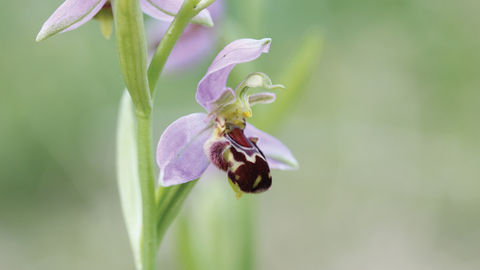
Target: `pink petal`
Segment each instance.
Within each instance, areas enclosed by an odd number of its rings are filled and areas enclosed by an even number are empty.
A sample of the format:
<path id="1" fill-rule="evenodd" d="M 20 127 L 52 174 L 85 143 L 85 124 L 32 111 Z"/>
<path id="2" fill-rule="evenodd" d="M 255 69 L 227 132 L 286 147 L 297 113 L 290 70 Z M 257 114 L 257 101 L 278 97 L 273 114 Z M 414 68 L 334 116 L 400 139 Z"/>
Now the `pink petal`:
<path id="1" fill-rule="evenodd" d="M 210 28 L 195 24 L 189 24 L 173 49 L 166 63 L 164 73 L 177 73 L 193 69 L 204 60 L 211 57 L 218 41 L 219 37 L 218 28 Z M 146 25 L 147 42 L 149 59 L 151 59 L 170 24 L 162 21 L 154 20 L 150 20 Z M 223 19 L 224 11 L 223 0 L 217 0 L 207 8 L 210 12 L 215 24 L 219 22 Z"/>
<path id="2" fill-rule="evenodd" d="M 203 146 L 208 139 L 213 135 L 213 124 L 205 124 L 203 120 L 207 115 L 203 113 L 195 113 L 180 118 L 175 121 L 165 130 L 160 139 L 157 150 L 157 161 L 161 171 L 160 180 L 163 186 L 167 186 L 184 183 L 196 179 L 200 177 L 210 163 L 203 150 Z"/>
<path id="3" fill-rule="evenodd" d="M 176 14 L 182 5 L 182 1 L 154 0 L 140 0 L 140 4 L 142 9 L 144 13 L 156 19 L 164 21 L 172 21 L 174 14 Z M 171 14 L 167 14 L 168 11 Z"/>
<path id="4" fill-rule="evenodd" d="M 208 70 L 206 74 L 199 83 L 197 89 L 196 98 L 197 102 L 201 105 L 209 112 L 212 108 L 209 103 L 218 99 L 222 94 L 226 88 L 226 82 L 230 72 L 236 64 L 248 62 L 258 58 L 263 53 L 268 52 L 270 45 L 271 39 L 266 38 L 261 40 L 247 39 L 242 39 L 234 41 L 225 47 L 217 56 Z"/>
<path id="5" fill-rule="evenodd" d="M 58 33 L 72 30 L 80 26 L 94 17 L 105 4 L 106 0 L 66 0 L 51 16 L 43 25 L 36 39 L 37 41 L 41 41 L 53 35 Z"/>
<path id="6" fill-rule="evenodd" d="M 176 15 L 183 3 L 183 0 L 140 0 L 140 4 L 142 9 L 144 13 L 156 19 L 164 21 L 172 21 L 175 15 Z M 192 22 L 196 22 L 200 23 L 208 21 L 212 22 L 211 21 L 210 14 L 208 10 L 202 10 L 199 14 L 192 19 Z"/>
<path id="7" fill-rule="evenodd" d="M 266 157 L 270 168 L 284 170 L 293 170 L 298 169 L 298 162 L 293 156 L 289 149 L 282 143 L 277 139 L 270 135 L 258 129 L 251 124 L 247 124 L 247 125 L 244 131 L 246 138 L 254 137 L 258 138 L 257 146 L 263 153 Z"/>

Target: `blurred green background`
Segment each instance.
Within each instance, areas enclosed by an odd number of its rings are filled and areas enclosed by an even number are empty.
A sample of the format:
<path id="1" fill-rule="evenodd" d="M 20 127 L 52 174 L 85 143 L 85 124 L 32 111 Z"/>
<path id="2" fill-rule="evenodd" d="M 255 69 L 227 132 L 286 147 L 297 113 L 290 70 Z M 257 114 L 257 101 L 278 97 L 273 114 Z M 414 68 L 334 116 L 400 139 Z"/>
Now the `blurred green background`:
<path id="1" fill-rule="evenodd" d="M 251 35 L 234 37 L 273 38 L 270 53 L 257 60 L 274 83 L 282 83 L 281 72 L 308 31 L 321 31 L 324 41 L 322 57 L 305 86 L 305 93 L 296 107 L 290 110 L 273 134 L 291 148 L 302 168 L 293 172 L 273 171 L 274 183 L 271 190 L 257 197 L 258 269 L 480 269 L 480 15 L 480 1 L 466 0 L 355 1 L 348 0 L 274 1 L 265 0 L 261 18 L 252 10 L 232 1 L 227 3 L 229 18 L 251 30 Z M 114 165 L 115 133 L 117 108 L 124 85 L 118 65 L 114 39 L 107 41 L 101 36 L 97 22 L 92 21 L 74 31 L 58 35 L 37 44 L 35 37 L 43 23 L 63 0 L 43 1 L 7 1 L 0 10 L 0 264 L 0 269 L 133 269 L 133 262 L 118 199 Z M 160 83 L 155 112 L 155 141 L 166 126 L 180 116 L 202 110 L 193 97 L 197 85 L 213 56 L 197 70 L 166 78 Z M 170 233 L 159 253 L 165 269 L 183 269 L 175 265 L 174 242 Z"/>

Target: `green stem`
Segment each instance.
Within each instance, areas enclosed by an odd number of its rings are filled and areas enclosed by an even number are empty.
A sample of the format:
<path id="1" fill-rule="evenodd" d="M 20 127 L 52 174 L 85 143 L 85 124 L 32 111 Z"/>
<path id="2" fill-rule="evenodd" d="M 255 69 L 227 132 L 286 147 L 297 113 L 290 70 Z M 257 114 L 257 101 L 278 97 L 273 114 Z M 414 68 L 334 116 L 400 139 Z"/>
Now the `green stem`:
<path id="1" fill-rule="evenodd" d="M 154 194 L 152 203 L 151 193 L 154 188 L 154 184 L 147 183 L 147 184 L 142 183 L 142 188 L 144 223 L 148 225 L 148 229 L 144 224 L 143 233 L 144 239 L 154 239 L 146 243 L 142 243 L 144 249 L 148 248 L 150 253 L 152 247 L 158 248 L 166 231 L 177 215 L 184 201 L 196 182 L 196 180 L 187 183 L 170 187 L 158 187 L 157 201 Z M 199 0 L 185 0 L 161 41 L 150 63 L 147 73 L 149 93 L 152 101 L 153 101 L 156 86 L 165 64 L 173 49 L 176 43 L 192 19 L 202 10 L 209 6 L 215 0 L 208 0 L 204 2 L 199 6 Z M 142 145 L 140 133 L 140 119 L 139 122 L 139 167 L 141 179 L 142 177 L 141 147 L 147 146 L 152 150 L 151 141 Z M 150 141 L 151 139 L 151 119 L 149 118 L 148 129 Z M 148 176 L 153 178 L 153 174 L 149 175 L 153 171 L 153 167 L 148 172 Z M 143 195 L 144 193 L 148 192 L 148 196 Z M 146 162 L 151 165 L 151 161 Z M 145 209 L 147 204 L 148 210 Z M 148 154 L 151 158 L 151 153 Z M 144 257 L 147 254 L 143 253 Z M 153 228 L 149 227 L 153 225 Z"/>
<path id="2" fill-rule="evenodd" d="M 148 79 L 150 92 L 150 96 L 153 98 L 158 80 L 168 58 L 176 43 L 189 23 L 192 18 L 198 14 L 200 10 L 195 9 L 198 0 L 185 0 L 182 6 L 167 30 L 158 47 L 153 57 L 148 70 Z"/>
<path id="3" fill-rule="evenodd" d="M 147 77 L 147 56 L 146 39 L 143 18 L 143 14 L 140 7 L 139 1 L 135 0 L 116 0 L 112 2 L 113 6 L 116 35 L 117 50 L 118 54 L 120 68 L 127 88 L 131 96 L 137 115 L 148 116 L 152 109 L 152 101 L 148 86 Z"/>
<path id="4" fill-rule="evenodd" d="M 156 221 L 155 217 L 156 209 L 155 188 L 154 167 L 152 136 L 152 119 L 151 115 L 145 117 L 137 114 L 138 150 L 138 165 L 142 198 L 142 225 L 142 238 L 141 249 L 143 270 L 156 270 L 156 255 L 157 247 L 156 240 L 157 240 L 156 233 Z"/>
<path id="5" fill-rule="evenodd" d="M 147 72 L 150 95 L 153 99 L 157 83 L 167 60 L 173 49 L 176 43 L 193 17 L 194 17 L 203 9 L 211 3 L 207 3 L 202 9 L 197 6 L 199 0 L 185 0 L 182 6 L 175 17 L 161 41 L 153 57 Z M 158 187 L 157 197 L 155 213 L 156 221 L 156 236 L 155 240 L 158 248 L 166 231 L 177 215 L 184 201 L 196 182 L 196 180 L 187 183 L 170 187 Z"/>

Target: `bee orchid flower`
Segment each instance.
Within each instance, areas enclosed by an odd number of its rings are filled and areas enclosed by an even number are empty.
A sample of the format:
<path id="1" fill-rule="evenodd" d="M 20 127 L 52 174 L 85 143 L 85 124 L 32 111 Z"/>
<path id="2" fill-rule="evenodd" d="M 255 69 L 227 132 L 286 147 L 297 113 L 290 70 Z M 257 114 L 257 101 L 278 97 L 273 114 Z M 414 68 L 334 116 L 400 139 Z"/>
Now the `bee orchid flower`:
<path id="1" fill-rule="evenodd" d="M 110 37 L 112 30 L 113 15 L 110 0 L 66 0 L 49 18 L 43 25 L 35 40 L 41 41 L 58 33 L 69 31 L 77 28 L 93 18 L 99 19 L 102 33 L 106 38 Z M 164 21 L 172 21 L 182 4 L 184 0 L 139 0 L 143 12 L 156 19 Z M 193 23 L 203 24 L 209 26 L 214 26 L 208 10 L 202 10 L 199 14 L 192 19 Z"/>
<path id="2" fill-rule="evenodd" d="M 272 182 L 270 168 L 286 170 L 292 170 L 297 168 L 298 164 L 289 149 L 278 140 L 247 123 L 245 119 L 252 116 L 251 106 L 260 103 L 269 103 L 275 101 L 275 94 L 268 92 L 247 95 L 249 88 L 260 87 L 270 90 L 283 89 L 283 85 L 273 85 L 267 75 L 258 72 L 248 75 L 234 90 L 226 86 L 227 77 L 236 64 L 252 61 L 269 50 L 271 39 L 258 40 L 248 39 L 240 39 L 229 44 L 219 53 L 205 75 L 198 84 L 196 96 L 197 101 L 208 113 L 195 113 L 180 118 L 172 123 L 161 136 L 157 150 L 157 161 L 161 170 L 160 179 L 162 185 L 167 186 L 184 183 L 199 178 L 211 163 L 220 169 L 227 172 L 228 180 L 236 194 L 238 200 L 243 193 L 259 193 L 269 189 Z"/>

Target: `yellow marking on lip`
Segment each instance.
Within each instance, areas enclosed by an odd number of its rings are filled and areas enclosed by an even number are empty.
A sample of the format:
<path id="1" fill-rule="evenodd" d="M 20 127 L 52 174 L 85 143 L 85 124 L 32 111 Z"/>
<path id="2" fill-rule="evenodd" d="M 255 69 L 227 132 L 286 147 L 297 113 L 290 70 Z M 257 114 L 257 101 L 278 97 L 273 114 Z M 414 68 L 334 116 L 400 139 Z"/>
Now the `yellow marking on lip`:
<path id="1" fill-rule="evenodd" d="M 256 188 L 256 185 L 257 187 L 259 183 L 260 183 L 262 179 L 263 178 L 259 175 L 256 179 L 254 183 L 252 188 Z"/>
<path id="2" fill-rule="evenodd" d="M 238 185 L 239 184 L 233 183 L 233 182 L 229 177 L 228 181 L 230 185 L 236 194 L 236 199 L 239 200 L 242 196 L 245 193 L 243 193 Z"/>
<path id="3" fill-rule="evenodd" d="M 244 111 L 243 114 L 246 118 L 252 117 L 250 116 L 252 115 L 250 109 L 249 111 Z"/>
<path id="4" fill-rule="evenodd" d="M 256 152 L 252 155 L 248 155 L 243 149 L 239 148 L 235 148 L 237 151 L 243 154 L 244 157 L 245 155 L 246 160 L 252 163 L 256 163 L 256 158 L 257 156 L 262 159 L 265 160 L 258 152 Z M 241 162 L 242 163 L 241 165 L 245 163 Z M 232 157 L 233 159 L 233 155 L 232 153 Z"/>
<path id="5" fill-rule="evenodd" d="M 243 162 L 237 161 L 235 160 L 233 155 L 231 151 L 228 151 L 224 153 L 224 157 L 227 161 L 231 162 L 232 166 L 228 168 L 230 169 L 229 170 L 235 173 L 236 171 L 240 166 L 246 164 Z"/>

